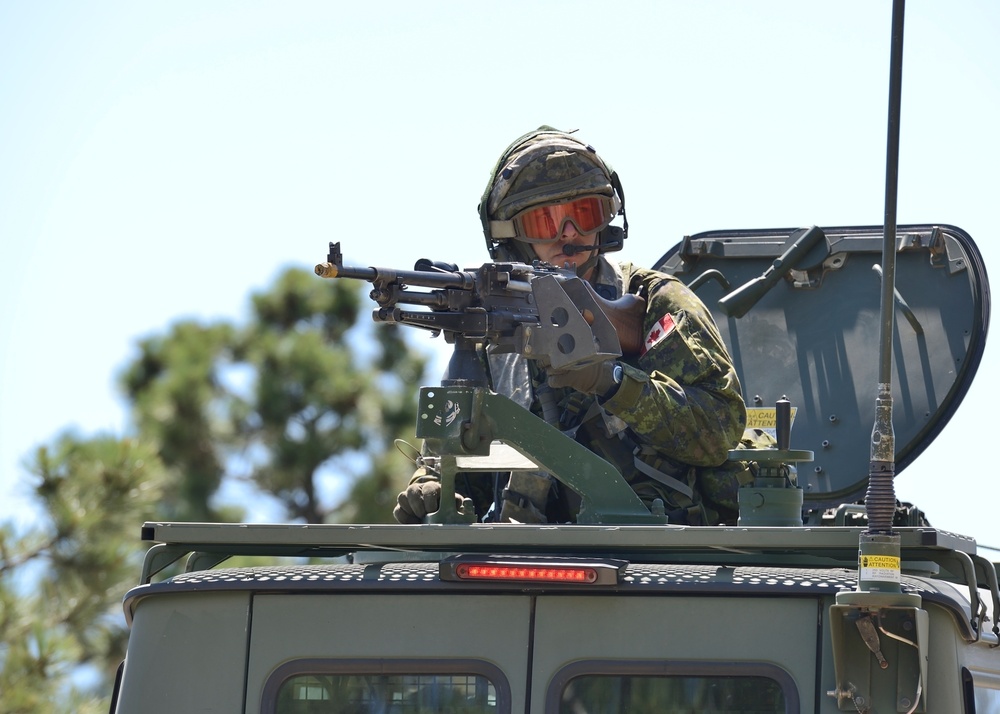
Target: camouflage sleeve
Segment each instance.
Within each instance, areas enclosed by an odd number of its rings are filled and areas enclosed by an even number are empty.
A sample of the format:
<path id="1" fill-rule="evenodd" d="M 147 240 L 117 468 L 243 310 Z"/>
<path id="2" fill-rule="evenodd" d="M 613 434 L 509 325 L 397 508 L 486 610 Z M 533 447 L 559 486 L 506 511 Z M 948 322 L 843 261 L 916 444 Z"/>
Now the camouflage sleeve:
<path id="1" fill-rule="evenodd" d="M 648 301 L 644 321 L 645 342 L 640 355 L 628 355 L 623 358 L 624 375 L 620 389 L 602 405 L 606 410 L 623 420 L 640 439 L 677 461 L 697 466 L 720 465 L 742 437 L 746 421 L 746 410 L 735 368 L 709 310 L 694 293 L 672 276 L 624 265 L 625 284 L 631 292 L 643 291 Z"/>

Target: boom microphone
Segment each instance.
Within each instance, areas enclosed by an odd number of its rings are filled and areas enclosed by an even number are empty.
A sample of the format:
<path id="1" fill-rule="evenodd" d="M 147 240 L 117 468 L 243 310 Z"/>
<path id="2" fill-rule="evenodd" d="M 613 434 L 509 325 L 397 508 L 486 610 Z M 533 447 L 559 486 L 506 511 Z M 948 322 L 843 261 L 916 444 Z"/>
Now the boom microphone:
<path id="1" fill-rule="evenodd" d="M 584 245 L 568 244 L 563 247 L 562 251 L 566 256 L 577 254 L 575 253 L 589 252 L 597 249 L 601 246 L 599 243 L 591 245 Z"/>

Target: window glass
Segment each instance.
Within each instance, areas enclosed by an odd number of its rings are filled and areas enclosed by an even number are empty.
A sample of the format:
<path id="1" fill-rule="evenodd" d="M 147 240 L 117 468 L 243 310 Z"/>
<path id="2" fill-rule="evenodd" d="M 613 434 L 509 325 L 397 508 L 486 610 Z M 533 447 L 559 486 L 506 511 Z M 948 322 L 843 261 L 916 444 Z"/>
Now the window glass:
<path id="1" fill-rule="evenodd" d="M 962 667 L 962 680 L 964 695 L 964 712 L 979 714 L 1000 714 L 1000 678 L 996 673 L 979 671 L 973 674 L 969 669 Z"/>
<path id="2" fill-rule="evenodd" d="M 472 714 L 498 712 L 497 694 L 493 684 L 485 676 L 460 674 L 301 674 L 286 679 L 278 690 L 274 711 L 278 714 L 423 714 L 427 713 Z"/>
<path id="3" fill-rule="evenodd" d="M 779 683 L 771 678 L 760 676 L 704 676 L 682 675 L 655 676 L 605 675 L 584 675 L 569 679 L 561 693 L 560 714 L 605 714 L 618 713 L 641 714 L 783 714 L 787 711 L 784 694 Z"/>
<path id="4" fill-rule="evenodd" d="M 975 687 L 975 710 L 976 714 L 1000 714 L 1000 690 L 980 687 Z"/>

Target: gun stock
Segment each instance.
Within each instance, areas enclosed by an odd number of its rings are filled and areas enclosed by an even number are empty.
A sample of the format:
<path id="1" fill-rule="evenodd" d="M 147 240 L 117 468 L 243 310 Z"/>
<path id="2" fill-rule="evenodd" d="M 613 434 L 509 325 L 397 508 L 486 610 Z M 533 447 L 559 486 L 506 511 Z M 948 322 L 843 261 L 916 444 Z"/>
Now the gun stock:
<path id="1" fill-rule="evenodd" d="M 608 300 L 602 297 L 587 283 L 588 288 L 613 326 L 618 337 L 622 354 L 627 356 L 638 355 L 641 351 L 644 339 L 643 328 L 646 309 L 646 300 L 640 296 L 632 294 L 627 294 L 615 300 Z M 588 318 L 585 312 L 584 317 Z"/>

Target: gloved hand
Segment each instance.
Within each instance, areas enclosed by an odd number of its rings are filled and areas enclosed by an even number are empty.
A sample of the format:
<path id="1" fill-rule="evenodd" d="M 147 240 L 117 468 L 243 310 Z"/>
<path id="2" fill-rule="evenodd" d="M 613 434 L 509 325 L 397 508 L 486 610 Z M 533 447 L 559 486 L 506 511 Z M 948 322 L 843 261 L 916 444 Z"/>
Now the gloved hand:
<path id="1" fill-rule="evenodd" d="M 614 377 L 614 370 L 617 363 L 613 360 L 607 360 L 591 364 L 571 370 L 547 370 L 547 383 L 554 388 L 570 387 L 585 394 L 594 394 L 603 398 L 609 397 L 618 385 Z"/>
<path id="2" fill-rule="evenodd" d="M 420 523 L 427 514 L 438 510 L 440 502 L 441 483 L 433 480 L 412 483 L 397 496 L 397 504 L 393 511 L 393 515 L 397 522 L 404 524 L 411 524 Z"/>
<path id="3" fill-rule="evenodd" d="M 411 481 L 410 485 L 397 496 L 397 504 L 394 508 L 393 515 L 397 522 L 403 524 L 412 524 L 421 523 L 426 516 L 439 510 L 440 504 L 441 485 L 439 481 L 429 476 L 421 476 Z M 457 509 L 461 509 L 464 499 L 459 494 L 455 494 Z"/>

